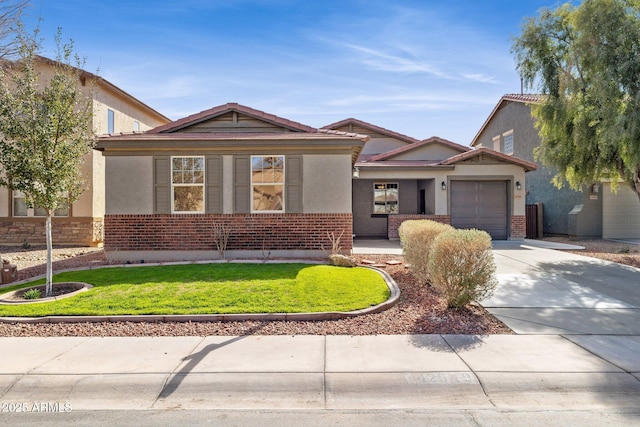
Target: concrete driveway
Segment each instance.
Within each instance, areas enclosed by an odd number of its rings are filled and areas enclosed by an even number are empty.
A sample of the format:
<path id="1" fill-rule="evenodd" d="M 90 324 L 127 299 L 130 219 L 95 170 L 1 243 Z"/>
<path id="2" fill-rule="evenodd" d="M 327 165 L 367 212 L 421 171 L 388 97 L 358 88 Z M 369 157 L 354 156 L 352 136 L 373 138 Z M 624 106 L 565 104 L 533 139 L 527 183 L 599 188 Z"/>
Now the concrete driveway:
<path id="1" fill-rule="evenodd" d="M 499 285 L 492 297 L 481 302 L 483 306 L 519 334 L 575 334 L 640 335 L 640 269 L 606 261 L 578 255 L 562 251 L 533 246 L 536 241 L 528 241 L 524 243 L 504 241 L 494 243 L 494 258 L 496 262 Z"/>

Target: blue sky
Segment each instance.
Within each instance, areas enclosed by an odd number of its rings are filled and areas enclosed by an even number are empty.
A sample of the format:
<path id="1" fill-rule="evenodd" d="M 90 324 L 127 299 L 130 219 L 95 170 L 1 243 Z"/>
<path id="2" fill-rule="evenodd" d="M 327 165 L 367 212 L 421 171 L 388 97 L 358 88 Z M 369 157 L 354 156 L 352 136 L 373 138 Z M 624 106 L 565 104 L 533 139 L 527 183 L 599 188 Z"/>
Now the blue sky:
<path id="1" fill-rule="evenodd" d="M 112 0 L 108 1 L 64 0 L 32 0 L 25 22 L 29 28 L 40 20 L 44 56 L 54 57 L 53 36 L 59 26 L 65 39 L 73 39 L 76 51 L 87 58 L 87 70 L 98 74 L 172 119 L 176 119 L 228 102 L 236 102 L 318 128 L 350 116 L 420 139 L 436 135 L 467 146 L 502 95 L 520 92 L 520 82 L 510 50 L 513 37 L 518 35 L 523 18 L 536 15 L 541 7 L 556 7 L 557 0 L 317 0 Z"/>

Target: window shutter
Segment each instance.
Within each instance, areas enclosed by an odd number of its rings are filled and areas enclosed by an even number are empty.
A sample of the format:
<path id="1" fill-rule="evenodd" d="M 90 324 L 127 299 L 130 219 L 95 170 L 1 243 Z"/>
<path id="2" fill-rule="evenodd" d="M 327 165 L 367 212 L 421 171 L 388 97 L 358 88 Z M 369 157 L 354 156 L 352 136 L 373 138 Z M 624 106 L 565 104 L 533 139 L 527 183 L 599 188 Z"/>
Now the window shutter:
<path id="1" fill-rule="evenodd" d="M 286 156 L 285 177 L 285 207 L 287 212 L 294 213 L 303 213 L 302 186 L 303 175 L 302 172 L 302 155 L 292 155 L 290 156 Z"/>
<path id="2" fill-rule="evenodd" d="M 167 214 L 171 212 L 171 204 L 170 195 L 171 191 L 170 174 L 170 157 L 154 157 L 153 161 L 154 163 L 154 214 Z"/>
<path id="3" fill-rule="evenodd" d="M 222 170 L 222 156 L 206 156 L 206 171 L 206 213 L 223 213 L 222 184 L 223 175 Z"/>
<path id="4" fill-rule="evenodd" d="M 250 213 L 250 207 L 251 165 L 249 156 L 234 156 L 234 213 Z"/>

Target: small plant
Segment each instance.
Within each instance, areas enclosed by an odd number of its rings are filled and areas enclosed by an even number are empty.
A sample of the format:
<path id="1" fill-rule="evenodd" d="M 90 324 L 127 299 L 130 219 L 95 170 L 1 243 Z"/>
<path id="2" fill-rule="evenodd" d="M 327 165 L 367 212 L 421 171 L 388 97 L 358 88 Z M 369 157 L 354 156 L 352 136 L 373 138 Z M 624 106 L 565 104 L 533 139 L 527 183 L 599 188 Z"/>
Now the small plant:
<path id="1" fill-rule="evenodd" d="M 28 290 L 24 292 L 23 297 L 25 299 L 32 300 L 41 298 L 41 293 L 39 289 L 35 288 Z"/>
<path id="2" fill-rule="evenodd" d="M 31 245 L 25 238 L 22 243 L 22 249 L 27 250 L 31 248 Z"/>
<path id="3" fill-rule="evenodd" d="M 337 237 L 334 232 L 327 232 L 327 236 L 331 243 L 331 252 L 329 253 L 325 250 L 324 245 L 321 244 L 321 249 L 326 253 L 328 258 L 331 255 L 342 254 L 341 240 L 344 235 L 344 231 L 343 229 Z"/>
<path id="4" fill-rule="evenodd" d="M 213 237 L 216 248 L 219 254 L 220 259 L 225 259 L 225 257 L 229 239 L 231 234 L 231 229 L 226 227 L 223 223 L 217 223 L 213 225 Z"/>

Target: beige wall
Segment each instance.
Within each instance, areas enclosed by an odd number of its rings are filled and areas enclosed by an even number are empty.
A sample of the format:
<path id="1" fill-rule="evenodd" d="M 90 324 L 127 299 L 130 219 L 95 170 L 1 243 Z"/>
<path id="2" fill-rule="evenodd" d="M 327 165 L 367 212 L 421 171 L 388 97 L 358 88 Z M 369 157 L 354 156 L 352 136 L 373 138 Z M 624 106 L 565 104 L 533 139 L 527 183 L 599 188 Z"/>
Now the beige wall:
<path id="1" fill-rule="evenodd" d="M 349 155 L 305 155 L 303 161 L 303 203 L 304 213 L 351 213 L 352 200 L 351 179 L 351 159 Z"/>
<path id="2" fill-rule="evenodd" d="M 132 157 L 122 156 L 114 156 L 106 159 L 106 214 L 153 214 L 153 158 L 149 156 L 136 156 Z"/>
<path id="3" fill-rule="evenodd" d="M 4 187 L 0 187 L 0 217 L 5 217 L 9 216 L 9 208 L 8 204 L 9 196 L 9 190 Z"/>
<path id="4" fill-rule="evenodd" d="M 437 143 L 432 143 L 393 157 L 393 160 L 444 160 L 459 154 L 461 152 Z"/>
<path id="5" fill-rule="evenodd" d="M 640 201 L 634 192 L 630 189 L 622 184 L 618 185 L 617 195 L 612 192 L 610 183 L 603 184 L 603 213 L 602 234 L 603 238 L 640 238 Z"/>

